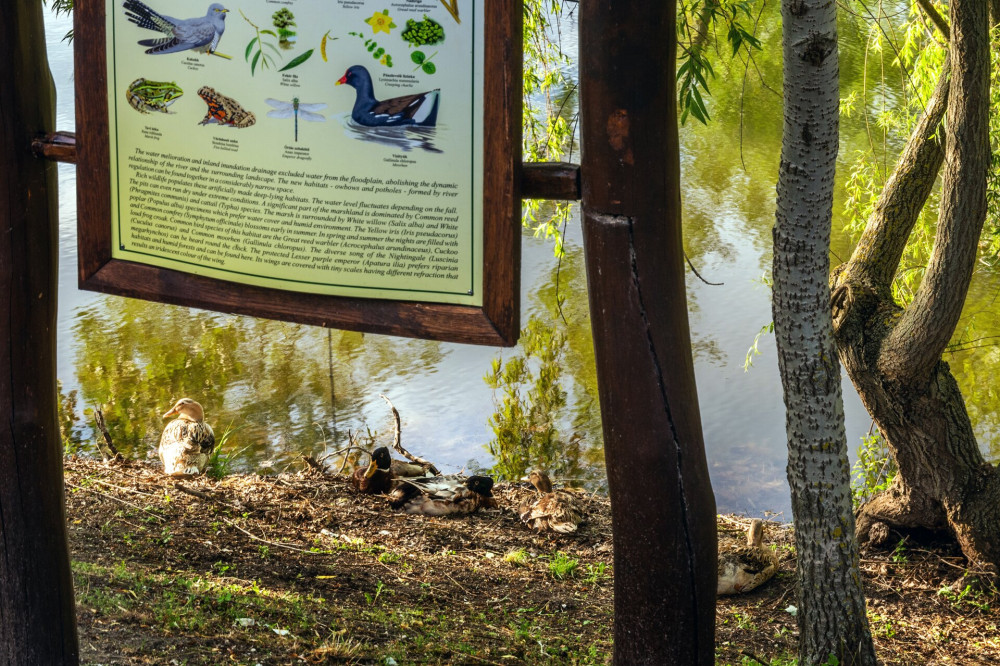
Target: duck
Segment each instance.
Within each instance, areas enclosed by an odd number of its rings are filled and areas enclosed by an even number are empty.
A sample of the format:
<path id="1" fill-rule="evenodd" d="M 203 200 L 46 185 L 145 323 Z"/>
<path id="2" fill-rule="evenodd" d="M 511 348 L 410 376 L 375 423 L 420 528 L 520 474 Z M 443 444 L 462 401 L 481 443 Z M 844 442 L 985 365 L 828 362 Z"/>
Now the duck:
<path id="1" fill-rule="evenodd" d="M 379 101 L 375 98 L 372 80 L 369 71 L 363 65 L 355 65 L 348 68 L 343 76 L 334 85 L 348 84 L 357 90 L 355 101 L 350 117 L 360 125 L 370 127 L 382 127 L 415 126 L 432 127 L 436 125 L 440 95 L 439 89 L 426 92 L 402 96 Z"/>
<path id="2" fill-rule="evenodd" d="M 375 449 L 371 454 L 371 459 L 367 468 L 359 467 L 351 477 L 351 483 L 358 492 L 365 494 L 382 494 L 387 493 L 392 489 L 394 476 L 391 466 L 392 461 L 388 448 L 383 446 Z"/>
<path id="3" fill-rule="evenodd" d="M 718 595 L 727 595 L 744 593 L 756 588 L 774 576 L 778 568 L 778 559 L 776 553 L 763 545 L 763 522 L 759 519 L 753 519 L 747 531 L 747 544 L 726 548 L 720 547 L 718 569 Z"/>
<path id="4" fill-rule="evenodd" d="M 563 534 L 575 533 L 584 518 L 584 512 L 581 508 L 579 498 L 573 493 L 567 490 L 552 490 L 551 482 L 547 474 L 536 470 L 529 473 L 529 480 L 540 495 L 536 500 L 523 504 L 520 509 L 520 519 L 530 528 L 540 532 L 548 530 Z"/>
<path id="5" fill-rule="evenodd" d="M 194 476 L 204 472 L 216 442 L 214 433 L 211 427 L 204 419 L 204 411 L 202 405 L 190 398 L 181 398 L 163 415 L 164 419 L 174 416 L 178 417 L 166 425 L 161 435 L 158 450 L 165 474 L 172 476 Z"/>
<path id="6" fill-rule="evenodd" d="M 481 507 L 497 507 L 492 493 L 493 479 L 487 476 L 474 475 L 469 477 L 458 475 L 446 475 L 435 477 L 400 479 L 400 483 L 389 495 L 390 506 L 410 514 L 420 514 L 430 516 L 440 516 L 473 513 Z"/>

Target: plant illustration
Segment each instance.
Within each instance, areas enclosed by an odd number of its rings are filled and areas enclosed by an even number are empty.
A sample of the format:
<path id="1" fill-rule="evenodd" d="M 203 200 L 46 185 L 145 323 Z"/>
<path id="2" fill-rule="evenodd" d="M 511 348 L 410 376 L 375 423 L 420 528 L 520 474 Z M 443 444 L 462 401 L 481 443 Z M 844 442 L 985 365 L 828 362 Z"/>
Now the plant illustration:
<path id="1" fill-rule="evenodd" d="M 388 14 L 388 10 L 386 8 L 381 12 L 374 12 L 373 16 L 364 21 L 373 28 L 373 35 L 382 32 L 389 34 L 391 29 L 396 27 L 396 25 Z"/>
<path id="2" fill-rule="evenodd" d="M 279 39 L 279 46 L 283 49 L 289 49 L 293 48 L 296 34 L 291 28 L 296 26 L 293 13 L 287 8 L 283 8 L 272 14 L 272 21 L 274 26 L 277 30 L 277 34 Z"/>
<path id="3" fill-rule="evenodd" d="M 245 61 L 250 62 L 252 75 L 254 75 L 258 64 L 264 69 L 272 68 L 276 67 L 274 58 L 265 51 L 265 47 L 271 50 L 280 58 L 280 53 L 277 48 L 273 43 L 271 39 L 265 39 L 265 35 L 277 39 L 277 35 L 274 31 L 266 29 L 262 30 L 245 15 L 241 8 L 240 13 L 243 19 L 255 29 L 256 36 L 250 40 L 245 49 Z M 253 57 L 251 61 L 251 53 L 253 53 Z"/>
<path id="4" fill-rule="evenodd" d="M 401 34 L 402 39 L 407 42 L 412 46 L 416 46 L 431 45 L 439 43 L 444 40 L 445 35 L 443 27 L 437 22 L 425 15 L 421 22 L 413 19 L 407 19 L 406 29 Z"/>
<path id="5" fill-rule="evenodd" d="M 241 15 L 245 21 L 255 29 L 256 35 L 247 45 L 245 52 L 245 60 L 251 64 L 251 74 L 255 75 L 258 64 L 264 69 L 277 67 L 274 57 L 265 51 L 265 47 L 281 58 L 281 53 L 273 43 L 273 38 L 279 38 L 278 34 L 268 29 L 262 29 L 254 23 L 240 10 Z M 312 56 L 314 49 L 309 49 L 296 57 L 277 71 L 286 71 L 300 65 L 305 62 Z M 275 16 L 280 13 L 276 12 Z"/>
<path id="6" fill-rule="evenodd" d="M 391 68 L 393 64 L 392 56 L 386 52 L 385 48 L 381 47 L 374 39 L 365 39 L 365 35 L 354 32 L 350 32 L 347 34 L 359 37 L 363 40 L 367 51 L 371 54 L 374 59 L 379 60 L 380 64 L 384 65 Z"/>
<path id="7" fill-rule="evenodd" d="M 411 60 L 419 66 L 413 70 L 416 71 L 421 68 L 427 75 L 432 75 L 436 72 L 436 68 L 435 64 L 429 61 L 438 54 L 436 52 L 428 57 L 421 51 L 414 51 L 411 55 Z"/>

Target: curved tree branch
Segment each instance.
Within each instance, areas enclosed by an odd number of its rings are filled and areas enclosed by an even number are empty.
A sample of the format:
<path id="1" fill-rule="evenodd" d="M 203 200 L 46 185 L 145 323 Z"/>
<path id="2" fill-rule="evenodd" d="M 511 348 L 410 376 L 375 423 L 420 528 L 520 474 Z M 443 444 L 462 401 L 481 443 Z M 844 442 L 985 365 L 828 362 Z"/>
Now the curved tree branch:
<path id="1" fill-rule="evenodd" d="M 947 107 L 950 78 L 950 57 L 942 69 L 939 80 L 924 112 L 909 138 L 888 181 L 882 191 L 850 260 L 849 272 L 878 292 L 887 295 L 910 234 L 936 181 L 937 175 L 944 158 L 943 139 L 937 135 Z"/>
<path id="2" fill-rule="evenodd" d="M 929 0 L 916 0 L 917 5 L 921 8 L 942 34 L 946 40 L 950 39 L 950 28 L 945 20 Z"/>
<path id="3" fill-rule="evenodd" d="M 938 228 L 931 257 L 923 280 L 914 299 L 887 340 L 880 356 L 880 366 L 889 376 L 905 381 L 930 376 L 957 325 L 969 286 L 977 252 L 978 242 L 986 214 L 986 179 L 990 156 L 988 133 L 989 87 L 989 40 L 986 3 L 979 0 L 954 0 L 951 6 L 952 30 L 950 57 L 955 66 L 952 73 L 947 114 L 948 135 Z"/>

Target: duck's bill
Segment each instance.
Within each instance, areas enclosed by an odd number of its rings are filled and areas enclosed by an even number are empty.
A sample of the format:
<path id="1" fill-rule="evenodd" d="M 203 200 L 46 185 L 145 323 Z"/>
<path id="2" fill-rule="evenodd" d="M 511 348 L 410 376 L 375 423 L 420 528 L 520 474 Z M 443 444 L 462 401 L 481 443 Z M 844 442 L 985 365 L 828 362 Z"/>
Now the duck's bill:
<path id="1" fill-rule="evenodd" d="M 372 478 L 375 474 L 378 468 L 376 462 L 373 460 L 368 467 L 365 473 L 365 478 Z"/>
<path id="2" fill-rule="evenodd" d="M 170 410 L 162 415 L 162 418 L 167 418 L 178 414 L 178 412 L 175 407 L 170 409 Z"/>

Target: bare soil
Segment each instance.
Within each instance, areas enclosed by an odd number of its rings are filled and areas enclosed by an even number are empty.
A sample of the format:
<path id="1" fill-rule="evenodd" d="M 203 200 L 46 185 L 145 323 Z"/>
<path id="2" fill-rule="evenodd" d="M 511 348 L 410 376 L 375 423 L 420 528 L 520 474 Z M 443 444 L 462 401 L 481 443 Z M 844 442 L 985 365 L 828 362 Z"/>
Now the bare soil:
<path id="1" fill-rule="evenodd" d="M 65 463 L 68 524 L 76 590 L 82 660 L 88 664 L 435 664 L 610 663 L 613 614 L 613 563 L 609 504 L 605 496 L 586 495 L 588 519 L 576 535 L 533 534 L 517 520 L 516 507 L 535 492 L 524 485 L 499 484 L 494 490 L 501 508 L 458 518 L 431 518 L 393 513 L 382 497 L 355 495 L 345 478 L 311 471 L 277 476 L 235 475 L 217 481 L 205 477 L 177 482 L 144 463 L 106 463 L 70 457 Z M 920 546 L 905 544 L 896 550 L 867 553 L 862 561 L 871 627 L 884 664 L 1000 664 L 997 597 L 964 585 L 962 557 L 948 544 Z M 717 664 L 788 664 L 796 649 L 794 558 L 790 528 L 769 522 L 765 539 L 776 547 L 782 562 L 779 576 L 753 593 L 720 599 L 717 608 Z M 720 543 L 742 539 L 748 519 L 720 516 Z"/>

